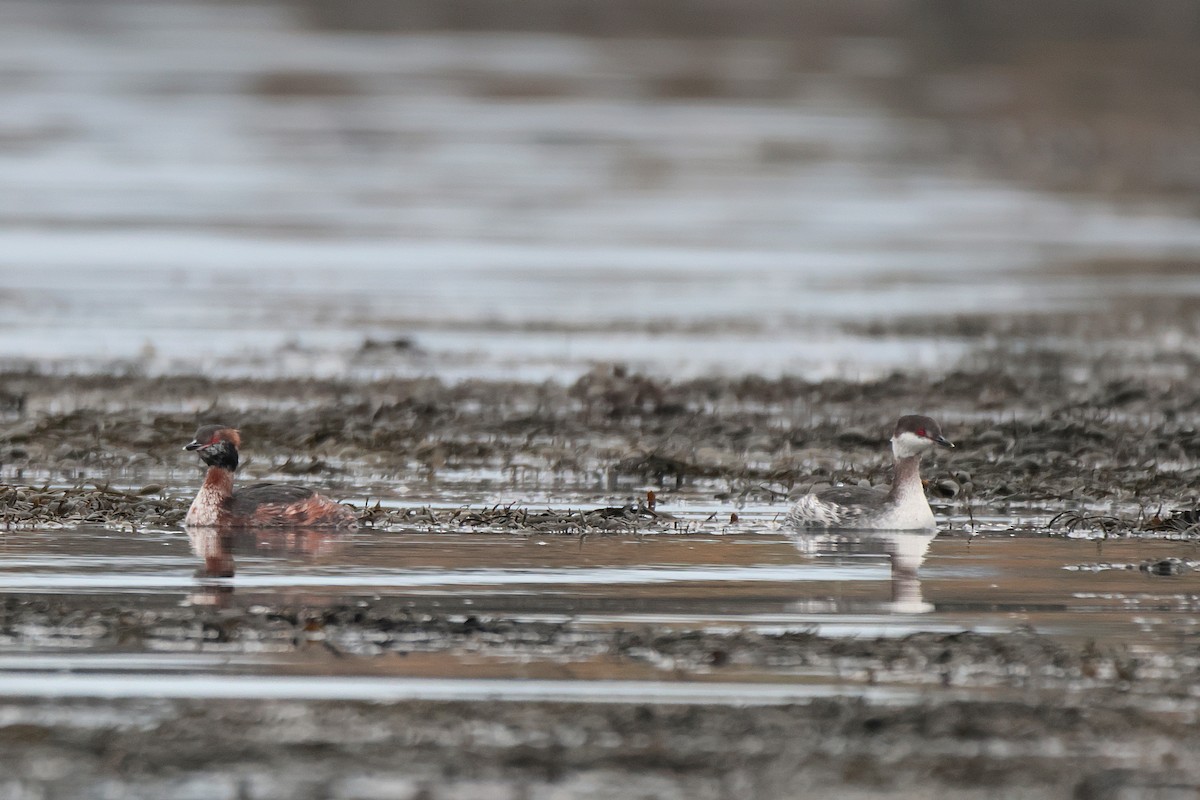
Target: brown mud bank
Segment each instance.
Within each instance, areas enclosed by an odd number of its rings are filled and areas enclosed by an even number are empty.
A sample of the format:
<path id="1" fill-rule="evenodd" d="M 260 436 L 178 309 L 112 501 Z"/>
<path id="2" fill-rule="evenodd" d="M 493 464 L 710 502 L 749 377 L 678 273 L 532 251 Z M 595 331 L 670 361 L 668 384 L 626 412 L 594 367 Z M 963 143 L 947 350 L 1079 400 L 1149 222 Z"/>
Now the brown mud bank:
<path id="1" fill-rule="evenodd" d="M 1186 352 L 1088 356 L 1018 347 L 983 349 L 942 374 L 897 374 L 866 381 L 716 377 L 683 381 L 627 373 L 619 366 L 600 366 L 573 384 L 415 379 L 354 382 L 311 380 L 212 380 L 169 376 L 44 374 L 35 370 L 0 373 L 0 383 L 13 401 L 0 419 L 0 474 L 4 520 L 8 525 L 85 522 L 177 525 L 199 475 L 199 464 L 180 449 L 198 424 L 219 421 L 242 429 L 248 456 L 240 478 L 320 483 L 330 495 L 356 506 L 366 525 L 628 530 L 672 527 L 669 501 L 678 491 L 727 503 L 732 513 L 742 501 L 783 503 L 789 494 L 825 482 L 888 482 L 891 467 L 886 438 L 897 414 L 932 413 L 958 447 L 925 466 L 931 495 L 968 514 L 973 506 L 1036 502 L 1051 508 L 1119 508 L 1121 517 L 1107 528 L 1188 528 L 1192 517 L 1171 518 L 1170 511 L 1192 507 L 1200 477 L 1200 359 Z M 531 487 L 602 499 L 623 496 L 628 506 L 531 518 L 525 495 Z M 459 513 L 430 510 L 453 482 L 475 481 L 502 505 Z M 658 494 L 660 514 L 638 503 L 652 488 Z M 402 502 L 390 491 L 401 482 L 407 488 Z"/>
<path id="2" fill-rule="evenodd" d="M 669 706 L 622 704 L 451 702 L 356 703 L 235 700 L 0 700 L 0 739 L 21 746 L 0 748 L 1 786 L 8 796 L 99 797 L 312 798 L 509 800 L 552 797 L 769 800 L 807 796 L 928 798 L 932 796 L 1081 799 L 1188 796 L 1200 779 L 1193 753 L 1200 744 L 1195 725 L 1183 715 L 1073 707 L 1047 698 L 1044 704 L 945 702 L 906 707 L 879 706 L 837 697 L 782 707 Z M 1153 744 L 1138 751 L 1126 746 L 1131 735 Z"/>

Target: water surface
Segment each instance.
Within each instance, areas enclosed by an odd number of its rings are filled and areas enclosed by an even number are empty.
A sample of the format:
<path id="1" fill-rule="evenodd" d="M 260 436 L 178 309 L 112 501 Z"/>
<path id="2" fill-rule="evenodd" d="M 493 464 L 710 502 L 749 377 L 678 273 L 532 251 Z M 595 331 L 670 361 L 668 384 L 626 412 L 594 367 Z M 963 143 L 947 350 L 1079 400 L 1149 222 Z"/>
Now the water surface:
<path id="1" fill-rule="evenodd" d="M 0 551 L 0 590 L 13 598 L 66 600 L 83 610 L 119 604 L 141 609 L 212 606 L 243 611 L 260 607 L 316 609 L 394 600 L 409 614 L 568 624 L 581 645 L 578 649 L 439 645 L 435 639 L 414 640 L 408 657 L 380 656 L 347 660 L 320 646 L 296 647 L 266 638 L 258 648 L 150 638 L 137 652 L 62 630 L 25 630 L 0 638 L 0 670 L 15 675 L 54 673 L 143 676 L 142 683 L 95 683 L 96 693 L 157 693 L 160 677 L 174 685 L 203 687 L 203 675 L 304 676 L 328 680 L 296 684 L 297 696 L 341 696 L 345 689 L 334 676 L 365 675 L 399 680 L 460 678 L 501 682 L 463 685 L 463 692 L 504 696 L 505 679 L 721 682 L 713 697 L 737 696 L 729 681 L 748 681 L 746 702 L 781 702 L 799 696 L 784 687 L 801 682 L 808 692 L 857 691 L 829 669 L 712 668 L 634 663 L 585 647 L 590 631 L 809 632 L 832 638 L 902 637 L 920 632 L 1004 632 L 1027 629 L 1078 642 L 1093 640 L 1146 653 L 1168 651 L 1196 630 L 1195 611 L 1200 593 L 1194 574 L 1159 578 L 1137 568 L 1142 562 L 1189 554 L 1195 547 L 1178 541 L 1116 540 L 1092 541 L 1033 535 L 897 534 L 790 534 L 751 526 L 737 533 L 588 537 L 408 532 L 247 532 L 226 536 L 170 530 L 133 533 L 88 528 L 6 533 Z M 433 684 L 383 684 L 355 693 L 355 697 L 434 696 L 450 689 Z M 0 679 L 0 691 L 53 691 L 31 678 Z M 546 686 L 547 696 L 586 696 L 589 689 Z M 85 681 L 59 686 L 66 693 L 87 692 Z M 1074 568 L 1102 563 L 1119 567 L 1103 570 Z M 517 698 L 534 690 L 511 684 Z"/>

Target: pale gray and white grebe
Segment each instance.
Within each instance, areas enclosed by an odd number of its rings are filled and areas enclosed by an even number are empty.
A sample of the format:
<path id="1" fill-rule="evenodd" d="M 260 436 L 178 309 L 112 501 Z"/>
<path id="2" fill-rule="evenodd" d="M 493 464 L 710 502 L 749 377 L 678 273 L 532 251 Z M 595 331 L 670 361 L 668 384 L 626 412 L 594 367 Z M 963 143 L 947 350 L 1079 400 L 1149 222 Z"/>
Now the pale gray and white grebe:
<path id="1" fill-rule="evenodd" d="M 803 496 L 788 510 L 787 523 L 794 528 L 834 528 L 888 530 L 927 530 L 935 527 L 935 519 L 924 492 L 919 472 L 919 463 L 922 455 L 938 446 L 954 447 L 943 435 L 938 423 L 929 417 L 920 415 L 905 415 L 898 420 L 891 441 L 894 460 L 894 477 L 890 490 L 856 487 L 833 487 Z"/>

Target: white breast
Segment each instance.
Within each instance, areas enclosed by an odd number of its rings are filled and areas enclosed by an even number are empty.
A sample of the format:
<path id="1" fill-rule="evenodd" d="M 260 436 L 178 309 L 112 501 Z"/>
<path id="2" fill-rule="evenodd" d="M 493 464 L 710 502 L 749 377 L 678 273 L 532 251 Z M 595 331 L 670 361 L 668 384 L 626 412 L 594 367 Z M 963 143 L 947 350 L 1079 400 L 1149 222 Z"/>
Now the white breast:
<path id="1" fill-rule="evenodd" d="M 217 525 L 222 505 L 222 497 L 218 492 L 206 484 L 201 489 L 193 501 L 185 518 L 185 525 L 199 527 L 211 527 Z"/>
<path id="2" fill-rule="evenodd" d="M 897 502 L 888 504 L 881 509 L 881 513 L 869 521 L 872 528 L 892 530 L 921 530 L 932 529 L 936 527 L 935 517 L 922 490 L 904 493 L 896 499 Z"/>

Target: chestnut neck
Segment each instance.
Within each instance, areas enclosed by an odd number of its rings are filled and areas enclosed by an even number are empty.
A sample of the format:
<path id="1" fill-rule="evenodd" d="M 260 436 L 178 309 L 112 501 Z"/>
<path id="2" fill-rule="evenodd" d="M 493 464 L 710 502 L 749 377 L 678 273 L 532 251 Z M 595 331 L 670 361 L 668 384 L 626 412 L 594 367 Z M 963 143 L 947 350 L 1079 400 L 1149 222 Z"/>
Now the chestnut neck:
<path id="1" fill-rule="evenodd" d="M 212 466 L 206 471 L 203 489 L 216 493 L 219 497 L 226 498 L 232 495 L 233 489 L 233 470 L 222 466 Z"/>

